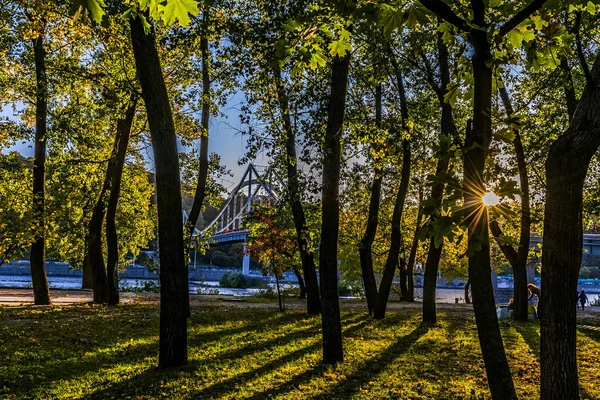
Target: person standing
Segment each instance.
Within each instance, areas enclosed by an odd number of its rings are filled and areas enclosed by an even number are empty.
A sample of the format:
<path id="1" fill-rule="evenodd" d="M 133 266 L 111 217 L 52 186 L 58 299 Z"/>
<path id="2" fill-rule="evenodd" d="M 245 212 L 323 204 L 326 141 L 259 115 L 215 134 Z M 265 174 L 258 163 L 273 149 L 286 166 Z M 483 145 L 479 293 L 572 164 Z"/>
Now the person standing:
<path id="1" fill-rule="evenodd" d="M 582 312 L 584 309 L 585 305 L 588 301 L 587 294 L 586 296 L 585 290 L 582 289 L 582 290 L 579 295 L 579 303 L 580 301 Z"/>

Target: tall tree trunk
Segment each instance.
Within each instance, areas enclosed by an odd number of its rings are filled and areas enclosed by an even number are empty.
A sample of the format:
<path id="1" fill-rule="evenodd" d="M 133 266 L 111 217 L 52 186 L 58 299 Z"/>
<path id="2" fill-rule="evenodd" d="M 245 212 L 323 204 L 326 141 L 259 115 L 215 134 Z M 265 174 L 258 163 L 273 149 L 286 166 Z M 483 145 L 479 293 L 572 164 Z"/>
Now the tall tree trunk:
<path id="1" fill-rule="evenodd" d="M 529 248 L 531 224 L 529 196 L 529 184 L 527 172 L 527 165 L 523 147 L 519 131 L 514 129 L 515 138 L 513 142 L 515 150 L 519 172 L 521 191 L 521 211 L 520 226 L 519 247 L 517 251 L 510 245 L 505 245 L 499 242 L 497 243 L 511 265 L 513 270 L 514 282 L 514 308 L 513 317 L 515 320 L 528 321 L 528 306 L 527 271 L 526 267 Z M 505 87 L 498 89 L 508 117 L 513 117 L 513 109 L 506 88 Z M 503 235 L 497 221 L 493 220 L 490 226 L 492 233 L 497 240 Z"/>
<path id="2" fill-rule="evenodd" d="M 187 312 L 188 270 L 185 260 L 182 213 L 180 174 L 178 158 L 177 141 L 168 95 L 156 46 L 153 28 L 146 35 L 141 19 L 137 17 L 130 19 L 132 41 L 136 66 L 148 117 L 153 148 L 156 176 L 157 192 L 161 295 L 160 296 L 159 365 L 162 368 L 182 365 L 187 363 Z"/>
<path id="3" fill-rule="evenodd" d="M 542 274 L 543 290 L 539 307 L 541 322 L 540 356 L 541 364 L 541 398 L 545 400 L 557 399 L 579 399 L 579 391 L 576 352 L 576 298 L 579 270 L 581 265 L 583 233 L 582 216 L 583 187 L 590 161 L 600 145 L 600 86 L 600 57 L 597 56 L 591 74 L 596 86 L 587 84 L 568 130 L 551 146 L 546 163 L 547 190 L 546 197 L 543 241 L 544 249 L 542 256 Z"/>
<path id="4" fill-rule="evenodd" d="M 89 233 L 87 233 L 84 240 L 85 246 L 85 253 L 83 261 L 82 270 L 82 289 L 93 289 L 93 272 L 91 268 L 91 265 L 88 248 L 89 240 Z"/>
<path id="5" fill-rule="evenodd" d="M 419 200 L 417 218 L 417 222 L 414 234 L 408 261 L 406 264 L 407 288 L 407 292 L 404 300 L 408 302 L 414 302 L 414 284 L 413 271 L 416 259 L 416 256 L 419 244 L 419 239 L 423 214 L 423 205 L 422 207 L 424 193 L 423 192 L 423 188 L 422 185 L 419 189 Z"/>
<path id="6" fill-rule="evenodd" d="M 491 268 L 488 217 L 487 211 L 481 199 L 486 190 L 484 179 L 485 160 L 491 141 L 492 123 L 491 119 L 492 87 L 491 52 L 486 31 L 472 29 L 470 35 L 474 51 L 472 60 L 474 84 L 473 119 L 473 130 L 468 130 L 465 142 L 464 165 L 464 200 L 468 225 L 468 243 L 474 254 L 469 257 L 469 276 L 471 280 L 474 310 L 479 339 L 492 398 L 505 399 L 517 399 L 516 394 L 504 348 L 497 318 L 491 276 Z M 486 26 L 484 15 L 485 6 L 482 1 L 476 0 L 474 4 L 474 23 L 480 26 Z"/>
<path id="7" fill-rule="evenodd" d="M 372 247 L 375 237 L 379 220 L 378 216 L 379 212 L 381 193 L 382 180 L 383 176 L 381 166 L 375 165 L 373 183 L 371 189 L 370 200 L 367 221 L 364 235 L 359 244 L 359 252 L 361 269 L 369 315 L 374 311 L 377 299 L 377 286 L 373 269 L 372 251 Z M 382 86 L 380 82 L 376 87 L 375 106 L 375 121 L 377 128 L 381 127 L 382 109 Z M 374 160 L 376 164 L 380 161 Z"/>
<path id="8" fill-rule="evenodd" d="M 297 267 L 293 267 L 293 271 L 298 281 L 299 288 L 300 290 L 299 299 L 306 299 L 306 288 L 304 280 L 301 273 L 300 272 Z"/>
<path id="9" fill-rule="evenodd" d="M 33 179 L 33 201 L 32 206 L 34 215 L 35 239 L 31 247 L 30 258 L 30 265 L 34 297 L 34 304 L 39 305 L 47 305 L 51 303 L 45 265 L 45 168 L 46 150 L 48 86 L 45 62 L 44 34 L 40 33 L 33 42 L 36 77 L 36 124 L 34 148 Z"/>
<path id="10" fill-rule="evenodd" d="M 401 222 L 406 195 L 408 191 L 410 176 L 411 157 L 410 140 L 404 138 L 403 143 L 403 162 L 400 185 L 396 197 L 392 218 L 392 222 L 390 242 L 390 248 L 386 260 L 377 298 L 374 314 L 374 319 L 384 319 L 388 300 L 393 280 L 398 264 L 402 239 L 401 226 Z"/>
<path id="11" fill-rule="evenodd" d="M 436 176 L 441 177 L 447 173 L 450 160 L 449 147 L 450 137 L 454 135 L 456 130 L 453 120 L 453 115 L 452 106 L 444 100 L 447 92 L 450 81 L 450 72 L 448 62 L 448 51 L 440 33 L 437 42 L 438 54 L 440 69 L 441 85 L 437 91 L 441 112 L 440 158 L 438 160 L 436 168 Z M 431 236 L 425 266 L 423 296 L 423 322 L 428 323 L 435 323 L 437 318 L 436 309 L 436 291 L 438 270 L 443 248 L 443 238 L 440 243 L 436 243 L 435 238 Z M 432 220 L 439 219 L 445 186 L 442 180 L 438 180 L 432 186 L 431 197 L 434 203 L 434 211 L 431 217 Z"/>
<path id="12" fill-rule="evenodd" d="M 314 253 L 309 250 L 307 225 L 303 206 L 297 165 L 296 142 L 296 134 L 291 122 L 289 103 L 282 77 L 280 69 L 276 68 L 274 72 L 274 76 L 276 84 L 278 100 L 286 139 L 286 168 L 288 184 L 288 192 L 290 204 L 296 232 L 296 236 L 306 283 L 307 313 L 312 315 L 321 313 L 321 302 L 319 292 L 319 286 L 314 258 Z"/>
<path id="13" fill-rule="evenodd" d="M 109 184 L 108 179 L 109 175 L 112 171 L 111 160 L 108 161 L 107 171 L 100 194 L 93 209 L 92 217 L 89 224 L 88 241 L 88 256 L 93 277 L 92 281 L 93 285 L 93 302 L 101 304 L 108 302 L 108 290 L 106 284 L 106 272 L 102 244 L 102 231 L 106 208 L 107 193 Z"/>
<path id="14" fill-rule="evenodd" d="M 408 293 L 408 286 L 407 267 L 407 263 L 403 256 L 399 256 L 399 264 L 400 296 L 400 301 L 407 301 Z"/>
<path id="15" fill-rule="evenodd" d="M 116 207 L 120 190 L 120 179 L 121 175 L 135 109 L 135 105 L 127 110 L 125 118 L 117 120 L 117 130 L 111 156 L 108 162 L 105 176 L 99 196 L 94 207 L 88 233 L 88 255 L 93 277 L 93 287 L 94 291 L 93 302 L 98 303 L 109 303 L 109 291 L 113 304 L 118 304 L 118 290 L 116 277 L 107 275 L 116 273 L 116 264 L 118 256 L 118 248 L 109 248 L 111 255 L 112 269 L 107 273 L 104 260 L 103 247 L 103 229 L 104 221 L 107 211 L 107 204 L 110 200 L 112 182 L 115 176 L 119 175 L 118 189 L 116 195 L 113 199 L 114 213 L 116 213 Z M 114 216 L 110 226 L 106 226 L 107 241 L 111 240 L 111 245 L 116 246 L 116 231 Z M 122 151 L 123 163 L 119 166 L 120 151 Z"/>
<path id="16" fill-rule="evenodd" d="M 198 179 L 193 204 L 188 219 L 188 237 L 192 236 L 206 196 L 206 186 L 209 166 L 208 155 L 210 108 L 211 103 L 210 98 L 211 83 L 210 76 L 210 57 L 208 37 L 209 15 L 210 7 L 206 4 L 203 11 L 203 15 L 201 39 L 202 75 L 202 101 L 201 124 L 203 132 L 200 139 L 199 172 Z"/>
<path id="17" fill-rule="evenodd" d="M 125 114 L 125 117 L 118 120 L 115 141 L 111 160 L 114 159 L 114 168 L 110 177 L 110 193 L 108 201 L 106 216 L 107 263 L 107 274 L 106 281 L 108 296 L 108 305 L 114 305 L 119 303 L 119 292 L 117 276 L 118 270 L 118 240 L 116 224 L 116 215 L 118 202 L 120 195 L 121 184 L 124 165 L 133 121 L 135 114 L 138 99 L 132 98 Z"/>
<path id="18" fill-rule="evenodd" d="M 335 364 L 343 361 L 342 332 L 339 303 L 338 282 L 338 253 L 339 215 L 339 184 L 341 164 L 341 146 L 349 70 L 350 52 L 343 57 L 334 57 L 332 64 L 331 87 L 328 110 L 328 116 L 324 148 L 322 200 L 322 218 L 320 252 L 320 289 L 322 305 L 323 355 L 323 362 L 327 364 Z"/>
<path id="19" fill-rule="evenodd" d="M 209 135 L 210 111 L 211 102 L 210 97 L 211 84 L 210 75 L 210 56 L 208 36 L 210 12 L 210 5 L 207 1 L 204 6 L 203 11 L 202 29 L 200 46 L 202 62 L 202 108 L 201 117 L 202 135 L 200 139 L 199 170 L 197 183 L 193 202 L 187 222 L 187 240 L 191 241 L 205 199 L 209 165 L 208 151 Z M 186 289 L 187 316 L 191 316 L 191 311 L 189 305 L 189 289 Z M 186 287 L 189 287 L 189 278 Z"/>
<path id="20" fill-rule="evenodd" d="M 407 195 L 410 177 L 411 161 L 410 139 L 405 136 L 403 140 L 403 160 L 400 185 L 396 196 L 391 225 L 391 229 L 390 248 L 386 260 L 377 298 L 374 314 L 374 319 L 380 319 L 384 318 L 390 291 L 395 273 L 398 266 L 398 262 L 402 238 L 401 229 L 401 223 L 405 200 Z M 402 76 L 394 58 L 391 57 L 399 91 L 403 136 L 409 134 L 407 130 L 408 118 L 408 108 L 405 90 Z"/>

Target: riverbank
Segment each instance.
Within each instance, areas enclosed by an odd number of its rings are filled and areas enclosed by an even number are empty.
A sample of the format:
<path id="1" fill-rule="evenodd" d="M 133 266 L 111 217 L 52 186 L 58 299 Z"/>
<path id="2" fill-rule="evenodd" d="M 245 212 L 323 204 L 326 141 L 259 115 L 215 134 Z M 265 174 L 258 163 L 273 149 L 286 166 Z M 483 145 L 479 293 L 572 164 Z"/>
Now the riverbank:
<path id="1" fill-rule="evenodd" d="M 228 307 L 245 308 L 278 309 L 278 302 L 276 298 L 253 296 L 244 297 L 227 295 L 203 295 L 191 294 L 190 298 L 191 304 L 200 307 L 206 305 L 224 305 Z M 74 305 L 92 302 L 92 290 L 50 290 L 53 305 L 57 306 Z M 33 306 L 33 297 L 31 289 L 0 288 L 0 306 L 15 306 L 24 307 Z M 439 312 L 455 314 L 459 313 L 469 317 L 473 316 L 472 305 L 461 303 L 457 304 L 452 301 L 439 301 L 436 306 Z M 160 298 L 159 293 L 130 293 L 126 292 L 121 294 L 122 303 L 158 303 Z M 420 311 L 422 307 L 421 299 L 417 298 L 414 303 L 399 302 L 392 298 L 388 304 L 388 310 L 403 310 Z M 359 312 L 366 310 L 366 302 L 360 299 L 342 298 L 340 304 L 343 310 Z M 578 318 L 584 321 L 597 321 L 600 325 L 600 307 L 587 307 L 585 312 L 578 311 Z M 305 301 L 292 297 L 285 297 L 284 302 L 287 310 L 304 310 L 306 306 Z M 42 308 L 50 308 L 53 306 L 38 306 Z M 450 300 L 448 296 L 444 299 Z"/>

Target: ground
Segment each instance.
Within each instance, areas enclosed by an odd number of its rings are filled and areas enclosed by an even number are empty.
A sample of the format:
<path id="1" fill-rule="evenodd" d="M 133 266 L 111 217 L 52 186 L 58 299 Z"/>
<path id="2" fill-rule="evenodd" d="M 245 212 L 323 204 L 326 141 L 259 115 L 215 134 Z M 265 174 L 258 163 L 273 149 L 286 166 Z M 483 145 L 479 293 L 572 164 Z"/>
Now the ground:
<path id="1" fill-rule="evenodd" d="M 127 303 L 116 307 L 94 306 L 84 303 L 49 307 L 15 306 L 0 306 L 0 399 L 46 398 L 50 399 L 97 398 L 173 399 L 186 398 L 260 399 L 269 398 L 306 399 L 312 398 L 333 399 L 361 398 L 368 399 L 449 399 L 489 397 L 472 311 L 468 305 L 445 305 L 440 308 L 439 323 L 434 326 L 420 326 L 419 304 L 406 306 L 394 302 L 384 321 L 374 321 L 366 315 L 362 302 L 344 302 L 342 316 L 344 328 L 345 361 L 336 368 L 321 366 L 320 318 L 305 316 L 298 301 L 287 300 L 288 311 L 279 313 L 273 300 L 253 299 L 230 301 L 217 297 L 192 296 L 192 317 L 189 324 L 189 366 L 165 371 L 156 369 L 158 349 L 158 305 L 156 296 L 130 296 Z M 502 323 L 502 331 L 519 399 L 539 398 L 539 325 L 535 323 Z M 581 329 L 578 334 L 578 361 L 583 398 L 600 398 L 600 332 Z M 598 325 L 593 312 L 582 315 L 581 325 Z"/>

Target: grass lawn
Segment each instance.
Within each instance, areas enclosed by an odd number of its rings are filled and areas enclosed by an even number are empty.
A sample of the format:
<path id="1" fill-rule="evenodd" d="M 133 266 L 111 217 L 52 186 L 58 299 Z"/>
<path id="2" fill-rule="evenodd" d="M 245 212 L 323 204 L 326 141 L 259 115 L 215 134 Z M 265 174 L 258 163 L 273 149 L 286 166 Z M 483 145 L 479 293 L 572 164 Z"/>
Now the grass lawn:
<path id="1" fill-rule="evenodd" d="M 420 326 L 420 313 L 414 309 L 391 311 L 384 321 L 373 321 L 362 312 L 346 311 L 342 313 L 346 360 L 336 368 L 321 366 L 320 317 L 310 317 L 297 310 L 280 313 L 273 309 L 222 304 L 195 304 L 189 328 L 189 365 L 183 368 L 163 371 L 156 370 L 158 347 L 158 307 L 156 303 L 133 303 L 112 307 L 84 305 L 47 308 L 0 308 L 0 399 L 43 398 L 54 399 L 95 398 L 110 399 L 193 398 L 254 399 L 277 398 L 300 399 L 306 398 L 425 399 L 490 398 L 474 322 L 469 312 L 441 312 L 436 326 Z M 503 324 L 502 331 L 519 398 L 528 399 L 538 398 L 539 370 L 539 324 Z M 580 382 L 583 398 L 600 399 L 600 334 L 579 332 L 578 337 Z"/>

